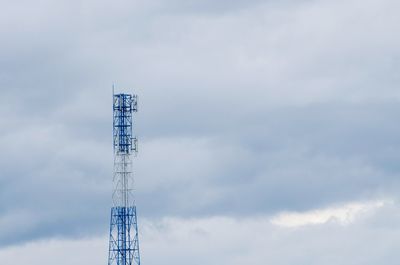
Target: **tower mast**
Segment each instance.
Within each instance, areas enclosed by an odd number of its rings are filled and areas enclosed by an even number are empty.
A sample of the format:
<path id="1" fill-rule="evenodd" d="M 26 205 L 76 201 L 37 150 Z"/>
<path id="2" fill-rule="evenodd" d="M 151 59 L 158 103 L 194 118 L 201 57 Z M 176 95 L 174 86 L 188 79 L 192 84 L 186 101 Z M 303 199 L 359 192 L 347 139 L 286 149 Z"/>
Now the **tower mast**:
<path id="1" fill-rule="evenodd" d="M 112 195 L 113 205 L 111 209 L 110 228 L 109 252 L 108 265 L 140 265 L 139 243 L 136 207 L 133 191 L 133 187 L 132 156 L 137 153 L 137 139 L 133 135 L 133 113 L 137 111 L 137 95 L 119 93 L 121 94 L 114 94 L 114 85 L 113 87 L 113 136 L 114 158 L 114 164 L 113 181 L 114 187 Z"/>

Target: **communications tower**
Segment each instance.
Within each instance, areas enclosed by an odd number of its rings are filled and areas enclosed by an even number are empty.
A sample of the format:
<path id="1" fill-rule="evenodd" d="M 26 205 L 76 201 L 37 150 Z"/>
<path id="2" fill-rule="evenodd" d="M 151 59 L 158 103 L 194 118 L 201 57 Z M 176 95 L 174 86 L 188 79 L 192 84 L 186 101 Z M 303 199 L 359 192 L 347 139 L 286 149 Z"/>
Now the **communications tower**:
<path id="1" fill-rule="evenodd" d="M 113 181 L 114 187 L 112 195 L 113 205 L 111 209 L 109 252 L 108 265 L 140 265 L 138 229 L 136 208 L 133 191 L 133 185 L 132 158 L 137 152 L 137 140 L 133 133 L 133 113 L 137 111 L 137 96 L 130 94 L 115 94 L 113 89 L 113 136 L 114 158 L 114 164 Z"/>

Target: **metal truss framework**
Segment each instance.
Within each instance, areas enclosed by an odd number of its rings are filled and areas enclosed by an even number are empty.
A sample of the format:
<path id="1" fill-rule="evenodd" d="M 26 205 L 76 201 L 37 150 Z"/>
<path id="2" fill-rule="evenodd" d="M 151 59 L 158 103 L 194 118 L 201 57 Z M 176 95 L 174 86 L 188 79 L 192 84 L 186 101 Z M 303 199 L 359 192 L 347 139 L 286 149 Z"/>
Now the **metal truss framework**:
<path id="1" fill-rule="evenodd" d="M 112 196 L 113 202 L 113 206 L 111 210 L 110 229 L 109 254 L 108 265 L 140 265 L 139 242 L 138 233 L 137 216 L 133 190 L 132 155 L 135 155 L 137 151 L 137 139 L 133 137 L 132 129 L 133 125 L 132 114 L 137 111 L 137 96 L 128 94 L 113 94 L 113 134 L 114 156 L 114 173 L 113 178 L 114 188 Z"/>

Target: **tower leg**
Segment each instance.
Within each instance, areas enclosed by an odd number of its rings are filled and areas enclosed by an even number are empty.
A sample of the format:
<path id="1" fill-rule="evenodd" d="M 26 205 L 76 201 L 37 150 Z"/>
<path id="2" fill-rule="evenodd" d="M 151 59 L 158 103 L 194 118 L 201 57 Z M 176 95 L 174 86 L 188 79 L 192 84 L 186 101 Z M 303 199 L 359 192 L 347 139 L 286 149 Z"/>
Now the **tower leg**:
<path id="1" fill-rule="evenodd" d="M 109 250 L 109 256 L 108 265 L 140 265 L 139 244 L 137 222 L 136 206 L 130 207 L 113 207 L 111 210 L 110 233 Z"/>

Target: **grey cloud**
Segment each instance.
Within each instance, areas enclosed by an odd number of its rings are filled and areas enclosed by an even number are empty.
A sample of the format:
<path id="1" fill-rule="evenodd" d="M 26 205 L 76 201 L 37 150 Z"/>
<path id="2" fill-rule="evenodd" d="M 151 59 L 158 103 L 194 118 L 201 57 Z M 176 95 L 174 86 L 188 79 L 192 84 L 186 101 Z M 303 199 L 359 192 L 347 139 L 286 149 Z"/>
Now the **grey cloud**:
<path id="1" fill-rule="evenodd" d="M 272 225 L 268 216 L 232 218 L 222 217 L 184 219 L 180 218 L 164 218 L 158 221 L 150 220 L 143 220 L 141 234 L 142 261 L 149 265 L 158 264 L 166 260 L 174 260 L 175 264 L 189 264 L 195 259 L 199 264 L 212 260 L 219 264 L 241 264 L 246 263 L 260 265 L 267 263 L 282 265 L 297 263 L 304 264 L 364 264 L 369 265 L 380 263 L 392 265 L 397 263 L 397 246 L 399 242 L 399 231 L 396 224 L 399 220 L 398 209 L 398 202 L 369 211 L 360 213 L 351 223 L 343 225 L 334 220 L 323 224 L 306 226 L 294 228 L 285 228 Z M 68 264 L 72 261 L 78 265 L 90 263 L 98 263 L 107 259 L 106 242 L 107 238 L 103 236 L 92 238 L 83 238 L 72 240 L 62 239 L 36 242 L 19 246 L 11 247 L 0 250 L 0 258 L 5 261 L 12 260 L 17 264 L 23 264 L 29 262 L 33 265 L 47 263 L 57 259 L 60 265 Z M 17 253 L 26 253 L 18 256 Z"/>
<path id="2" fill-rule="evenodd" d="M 168 2 L 140 2 L 130 3 L 122 1 L 112 5 L 102 2 L 79 5 L 75 2 L 47 3 L 36 8 L 29 2 L 21 6 L 3 10 L 8 27 L 1 23 L 5 41 L 0 44 L 0 84 L 2 88 L 0 129 L 1 167 L 1 216 L 5 218 L 33 215 L 35 222 L 26 219 L 28 229 L 13 239 L 10 234 L 1 234 L 0 242 L 4 245 L 43 237 L 84 235 L 106 232 L 111 193 L 111 173 L 112 169 L 110 88 L 113 80 L 121 90 L 128 87 L 140 95 L 140 111 L 137 116 L 137 133 L 141 141 L 137 167 L 137 200 L 141 216 L 158 219 L 164 216 L 246 215 L 250 216 L 290 209 L 306 209 L 336 202 L 396 194 L 398 190 L 397 139 L 399 128 L 396 122 L 398 107 L 398 38 L 392 33 L 397 31 L 397 1 L 368 1 L 360 12 L 357 1 L 304 1 L 295 4 L 290 1 L 277 5 L 239 2 L 214 4 L 192 1 L 186 6 L 163 8 Z M 207 15 L 206 9 L 230 11 Z M 352 15 L 356 10 L 358 15 L 356 20 Z"/>

